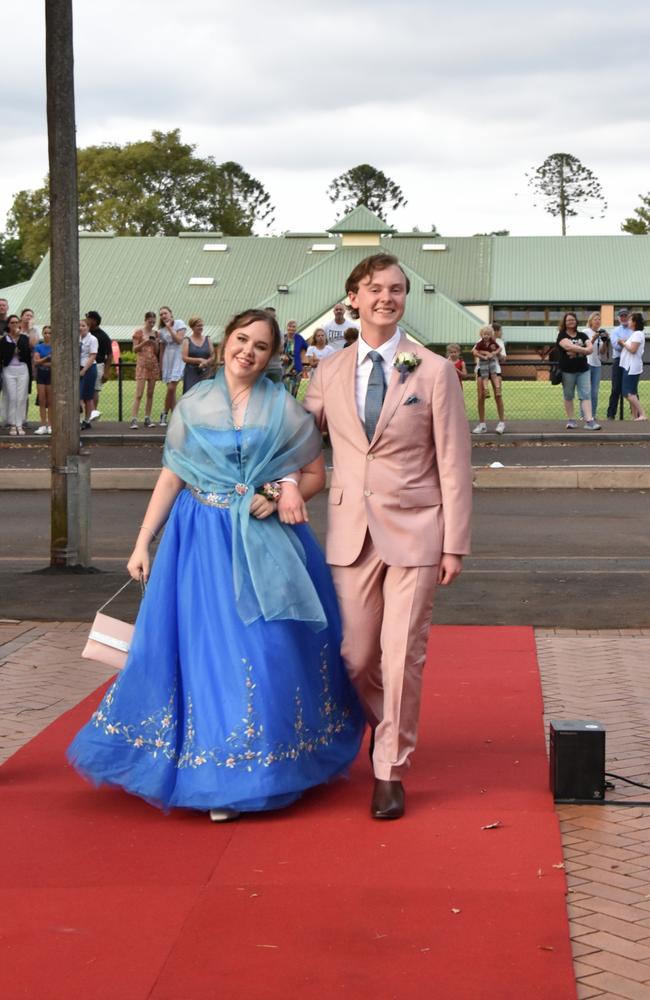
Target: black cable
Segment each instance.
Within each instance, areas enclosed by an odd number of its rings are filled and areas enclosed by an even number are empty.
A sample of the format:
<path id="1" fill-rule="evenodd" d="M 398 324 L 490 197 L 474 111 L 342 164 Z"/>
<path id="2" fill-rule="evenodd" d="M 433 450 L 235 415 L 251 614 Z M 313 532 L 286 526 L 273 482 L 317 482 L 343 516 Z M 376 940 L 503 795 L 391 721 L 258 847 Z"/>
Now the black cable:
<path id="1" fill-rule="evenodd" d="M 604 772 L 606 777 L 615 778 L 631 785 L 645 789 L 650 790 L 650 785 L 645 784 L 637 782 L 620 775 L 608 772 Z"/>

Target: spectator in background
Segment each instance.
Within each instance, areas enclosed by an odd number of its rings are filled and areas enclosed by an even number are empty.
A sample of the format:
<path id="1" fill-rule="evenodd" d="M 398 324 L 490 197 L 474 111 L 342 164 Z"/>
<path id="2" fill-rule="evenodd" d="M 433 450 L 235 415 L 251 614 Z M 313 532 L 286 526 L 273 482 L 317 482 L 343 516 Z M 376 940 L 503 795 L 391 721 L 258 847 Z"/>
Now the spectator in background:
<path id="1" fill-rule="evenodd" d="M 465 362 L 462 358 L 460 345 L 456 344 L 448 344 L 446 348 L 446 357 L 453 365 L 456 370 L 460 382 L 461 382 L 469 377 Z"/>
<path id="2" fill-rule="evenodd" d="M 34 325 L 34 311 L 30 308 L 24 308 L 20 314 L 20 330 L 21 334 L 28 336 L 31 350 L 41 341 L 41 332 L 38 326 Z"/>
<path id="3" fill-rule="evenodd" d="M 301 377 L 307 349 L 307 344 L 303 337 L 297 332 L 297 324 L 296 320 L 290 320 L 287 324 L 283 347 L 282 359 L 284 371 L 284 380 L 286 386 L 295 397 Z"/>
<path id="4" fill-rule="evenodd" d="M 633 419 L 639 421 L 645 421 L 647 417 L 640 403 L 638 392 L 638 382 L 643 369 L 643 355 L 645 343 L 644 320 L 642 313 L 631 313 L 627 327 L 628 335 L 625 340 L 618 338 L 622 348 L 620 360 L 620 368 L 622 372 L 622 395 L 628 401 Z"/>
<path id="5" fill-rule="evenodd" d="M 170 308 L 166 306 L 159 309 L 159 330 L 161 374 L 162 380 L 167 386 L 163 411 L 160 417 L 160 426 L 167 426 L 168 417 L 175 407 L 177 387 L 183 376 L 184 366 L 182 355 L 182 345 L 186 332 L 186 324 L 181 320 L 175 320 Z"/>
<path id="6" fill-rule="evenodd" d="M 310 346 L 307 347 L 305 363 L 312 369 L 316 368 L 320 361 L 336 353 L 337 348 L 327 341 L 327 337 L 324 328 L 318 328 L 314 332 L 310 340 Z"/>
<path id="7" fill-rule="evenodd" d="M 43 340 L 35 346 L 32 357 L 37 387 L 37 397 L 40 413 L 40 425 L 35 432 L 38 435 L 51 434 L 51 411 L 52 399 L 51 376 L 51 327 L 47 325 L 42 328 Z"/>
<path id="8" fill-rule="evenodd" d="M 9 306 L 7 298 L 0 298 L 0 338 L 2 338 L 7 331 L 8 327 L 7 319 Z M 6 398 L 2 391 L 1 376 L 0 379 L 0 424 L 4 425 L 6 422 Z M 1 375 L 1 367 L 0 369 L 0 377 Z"/>
<path id="9" fill-rule="evenodd" d="M 7 320 L 9 304 L 7 298 L 0 298 L 0 336 L 5 334 L 8 328 L 8 324 Z"/>
<path id="10" fill-rule="evenodd" d="M 80 356 L 80 400 L 83 406 L 84 416 L 81 423 L 81 430 L 88 430 L 92 428 L 95 381 L 96 377 L 96 359 L 98 348 L 98 343 L 96 337 L 90 333 L 86 320 L 82 319 L 79 324 Z"/>
<path id="11" fill-rule="evenodd" d="M 102 316 L 96 311 L 91 309 L 85 316 L 89 331 L 96 339 L 98 343 L 97 359 L 96 360 L 97 372 L 93 398 L 93 410 L 91 416 L 91 420 L 99 419 L 101 412 L 98 408 L 99 404 L 99 395 L 104 384 L 108 380 L 112 361 L 112 348 L 111 341 L 108 335 L 101 327 Z"/>
<path id="12" fill-rule="evenodd" d="M 592 346 L 592 352 L 587 358 L 589 369 L 592 418 L 596 419 L 602 368 L 602 360 L 606 360 L 609 356 L 610 342 L 608 332 L 601 327 L 601 316 L 599 312 L 592 312 L 588 318 L 586 332 Z"/>
<path id="13" fill-rule="evenodd" d="M 276 351 L 272 356 L 267 366 L 265 374 L 268 379 L 275 383 L 281 382 L 283 378 L 283 366 L 280 353 Z M 276 310 L 274 307 L 267 307 L 263 310 L 274 320 L 277 321 Z"/>
<path id="14" fill-rule="evenodd" d="M 21 332 L 20 317 L 10 314 L 7 318 L 7 331 L 0 342 L 0 365 L 2 369 L 3 391 L 6 398 L 6 414 L 12 436 L 25 435 L 24 423 L 31 378 L 31 351 L 28 334 Z"/>
<path id="15" fill-rule="evenodd" d="M 607 411 L 607 419 L 615 420 L 621 396 L 622 378 L 622 371 L 620 367 L 620 358 L 622 349 L 620 341 L 626 339 L 629 316 L 629 310 L 626 306 L 618 310 L 619 325 L 613 328 L 610 333 L 612 365 L 611 372 L 611 388 Z"/>
<path id="16" fill-rule="evenodd" d="M 160 378 L 159 354 L 160 346 L 158 333 L 155 328 L 156 313 L 148 310 L 145 314 L 143 327 L 135 329 L 133 336 L 133 349 L 137 356 L 135 375 L 136 384 L 135 395 L 132 409 L 130 429 L 138 429 L 138 416 L 145 385 L 147 390 L 145 404 L 144 426 L 148 428 L 152 425 L 151 416 L 156 381 Z"/>
<path id="17" fill-rule="evenodd" d="M 212 342 L 204 333 L 204 323 L 200 317 L 192 316 L 188 322 L 191 333 L 184 339 L 182 347 L 182 355 L 185 366 L 183 377 L 183 392 L 185 393 L 200 381 L 210 374 L 213 365 L 214 353 Z"/>
<path id="18" fill-rule="evenodd" d="M 476 434 L 487 433 L 487 425 L 485 421 L 485 402 L 488 397 L 487 389 L 489 382 L 492 386 L 499 420 L 495 429 L 497 434 L 503 434 L 506 428 L 504 407 L 502 395 L 502 381 L 500 360 L 504 360 L 506 356 L 504 340 L 496 335 L 501 332 L 500 324 L 483 326 L 480 331 L 480 340 L 473 346 L 472 355 L 476 358 L 478 374 L 477 383 L 477 399 L 479 422 L 471 433 Z M 489 350 L 482 349 L 479 345 L 492 344 Z M 481 372 L 481 363 L 485 366 Z"/>
<path id="19" fill-rule="evenodd" d="M 358 339 L 359 335 L 359 331 L 357 327 L 351 326 L 344 332 L 344 343 L 343 347 L 347 348 L 353 345 Z"/>
<path id="20" fill-rule="evenodd" d="M 326 335 L 327 342 L 336 350 L 344 349 L 345 343 L 344 335 L 347 329 L 355 326 L 354 321 L 346 319 L 345 314 L 345 304 L 339 303 L 333 307 L 333 319 L 323 327 Z"/>
<path id="21" fill-rule="evenodd" d="M 576 392 L 581 403 L 582 412 L 585 419 L 584 428 L 591 430 L 599 430 L 600 426 L 593 418 L 591 404 L 591 385 L 587 358 L 593 350 L 590 338 L 582 331 L 578 330 L 578 321 L 575 312 L 566 312 L 560 322 L 556 341 L 559 351 L 559 365 L 562 377 L 564 404 L 567 417 L 566 429 L 576 429 L 578 425 L 574 417 L 574 396 Z"/>

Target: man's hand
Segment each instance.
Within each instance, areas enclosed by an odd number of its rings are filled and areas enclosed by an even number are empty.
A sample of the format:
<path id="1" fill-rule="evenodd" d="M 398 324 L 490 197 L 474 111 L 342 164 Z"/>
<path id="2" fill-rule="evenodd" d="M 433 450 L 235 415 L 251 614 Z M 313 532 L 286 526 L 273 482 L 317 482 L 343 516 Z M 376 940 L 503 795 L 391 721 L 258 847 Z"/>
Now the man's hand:
<path id="1" fill-rule="evenodd" d="M 281 485 L 281 494 L 278 504 L 278 515 L 281 522 L 288 524 L 299 524 L 308 522 L 309 518 L 305 502 L 298 488 L 292 483 L 284 481 Z"/>
<path id="2" fill-rule="evenodd" d="M 444 586 L 450 585 L 454 580 L 462 571 L 462 556 L 447 553 L 443 553 L 439 565 L 438 584 Z"/>

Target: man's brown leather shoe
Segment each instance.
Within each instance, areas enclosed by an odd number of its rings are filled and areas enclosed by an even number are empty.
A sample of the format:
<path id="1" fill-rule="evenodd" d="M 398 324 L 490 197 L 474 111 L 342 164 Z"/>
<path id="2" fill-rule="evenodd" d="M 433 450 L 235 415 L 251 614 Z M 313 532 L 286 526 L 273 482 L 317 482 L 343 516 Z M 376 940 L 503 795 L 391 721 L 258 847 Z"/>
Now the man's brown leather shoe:
<path id="1" fill-rule="evenodd" d="M 404 813 L 404 790 L 400 780 L 391 781 L 375 779 L 373 795 L 371 805 L 371 814 L 374 819 L 394 819 L 401 818 Z"/>

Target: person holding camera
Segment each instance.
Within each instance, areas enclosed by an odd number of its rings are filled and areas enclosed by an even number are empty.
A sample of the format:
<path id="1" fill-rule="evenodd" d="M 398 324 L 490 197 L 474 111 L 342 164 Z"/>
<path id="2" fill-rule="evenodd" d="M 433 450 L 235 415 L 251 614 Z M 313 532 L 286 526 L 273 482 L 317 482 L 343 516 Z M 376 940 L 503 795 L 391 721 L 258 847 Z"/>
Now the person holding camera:
<path id="1" fill-rule="evenodd" d="M 591 313 L 587 321 L 586 333 L 592 345 L 592 353 L 587 356 L 587 361 L 590 378 L 590 386 L 592 417 L 595 421 L 597 415 L 598 397 L 602 371 L 602 360 L 609 360 L 610 348 L 610 341 L 609 334 L 601 325 L 601 315 L 597 311 Z"/>
<path id="2" fill-rule="evenodd" d="M 133 334 L 133 348 L 137 357 L 135 377 L 136 381 L 136 388 L 132 410 L 130 428 L 138 429 L 138 416 L 145 385 L 147 389 L 145 407 L 144 427 L 150 427 L 152 423 L 151 416 L 156 381 L 160 379 L 159 353 L 160 345 L 158 333 L 155 328 L 156 313 L 148 310 L 145 314 L 143 327 L 136 329 Z"/>

